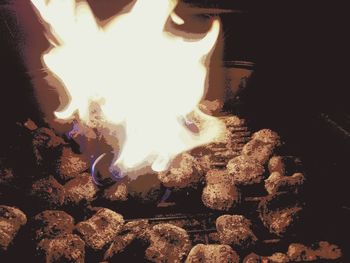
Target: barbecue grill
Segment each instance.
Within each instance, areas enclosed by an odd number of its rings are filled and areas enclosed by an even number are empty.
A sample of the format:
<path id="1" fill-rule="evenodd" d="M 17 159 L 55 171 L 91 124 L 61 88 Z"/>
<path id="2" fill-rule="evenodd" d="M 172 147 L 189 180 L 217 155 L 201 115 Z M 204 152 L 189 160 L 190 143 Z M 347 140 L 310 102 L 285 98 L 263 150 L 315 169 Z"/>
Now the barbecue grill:
<path id="1" fill-rule="evenodd" d="M 117 205 L 98 200 L 93 205 L 115 209 L 124 216 L 125 222 L 146 219 L 152 225 L 160 223 L 170 223 L 185 229 L 189 235 L 193 245 L 219 243 L 215 221 L 222 214 L 243 214 L 252 221 L 254 230 L 260 241 L 254 252 L 263 255 L 270 255 L 277 251 L 286 251 L 290 243 L 297 242 L 311 243 L 320 240 L 338 243 L 344 254 L 343 258 L 337 262 L 346 262 L 348 239 L 347 231 L 350 218 L 350 206 L 346 181 L 347 165 L 350 152 L 350 112 L 345 108 L 348 104 L 345 94 L 341 88 L 326 91 L 321 90 L 329 87 L 316 77 L 321 71 L 319 63 L 307 56 L 309 51 L 299 46 L 297 39 L 303 39 L 308 32 L 303 27 L 309 18 L 293 4 L 288 8 L 270 4 L 238 1 L 206 1 L 202 2 L 184 1 L 193 12 L 206 16 L 219 15 L 223 21 L 224 31 L 224 62 L 222 66 L 224 74 L 224 92 L 225 102 L 223 109 L 226 115 L 236 115 L 245 120 L 245 125 L 233 128 L 234 157 L 239 155 L 242 148 L 250 139 L 253 133 L 266 127 L 279 132 L 285 143 L 281 151 L 285 155 L 298 156 L 302 161 L 308 178 L 306 187 L 300 198 L 307 205 L 302 218 L 291 234 L 283 238 L 269 233 L 258 218 L 258 207 L 265 193 L 256 188 L 244 195 L 237 206 L 228 211 L 214 211 L 204 206 L 201 200 L 201 184 L 198 188 L 175 192 L 162 187 L 164 195 L 158 202 L 150 204 L 131 201 Z M 20 46 L 26 32 L 21 32 L 21 23 L 11 2 L 0 4 L 0 31 L 4 41 L 1 42 L 3 74 L 1 82 L 3 87 L 1 99 L 2 124 L 0 158 L 18 174 L 25 176 L 0 192 L 0 205 L 6 204 L 24 208 L 28 218 L 38 213 L 35 204 L 28 205 L 20 193 L 32 180 L 39 171 L 32 156 L 29 134 L 22 124 L 30 117 L 40 127 L 45 127 L 44 117 L 33 94 L 32 87 L 20 54 Z M 30 228 L 23 228 L 18 234 L 9 250 L 0 255 L 7 262 L 18 262 L 24 254 L 29 258 L 33 257 L 35 249 L 30 238 Z M 143 262 L 142 248 L 136 246 L 129 249 L 119 256 L 120 260 L 126 259 L 132 262 Z M 84 220 L 91 211 L 87 207 L 85 211 L 72 209 L 70 214 L 77 220 Z M 228 160 L 218 159 L 211 164 L 213 169 L 224 169 Z M 87 262 L 96 262 L 96 255 L 87 250 Z M 295 56 L 289 53 L 290 49 L 295 49 L 301 53 Z M 284 27 L 285 33 L 279 30 L 279 23 Z M 302 75 L 307 67 L 310 75 Z M 243 251 L 241 255 L 247 255 L 249 251 Z M 301 20 L 295 22 L 295 15 Z M 322 20 L 316 16 L 317 22 Z"/>

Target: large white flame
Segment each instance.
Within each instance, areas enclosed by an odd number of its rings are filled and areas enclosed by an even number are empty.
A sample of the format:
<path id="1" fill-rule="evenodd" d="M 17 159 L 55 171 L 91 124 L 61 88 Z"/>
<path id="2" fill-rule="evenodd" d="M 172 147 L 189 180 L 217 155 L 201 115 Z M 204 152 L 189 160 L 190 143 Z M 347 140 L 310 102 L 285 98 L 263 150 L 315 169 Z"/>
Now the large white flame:
<path id="1" fill-rule="evenodd" d="M 199 40 L 186 39 L 165 31 L 164 26 L 169 19 L 178 24 L 186 23 L 173 12 L 178 1 L 164 0 L 138 0 L 128 12 L 114 17 L 105 25 L 99 25 L 86 0 L 31 0 L 38 14 L 49 27 L 47 36 L 53 46 L 43 57 L 43 62 L 63 84 L 70 98 L 69 104 L 55 113 L 58 118 L 68 119 L 78 112 L 80 119 L 92 126 L 90 110 L 91 101 L 99 104 L 104 122 L 124 128 L 125 137 L 117 136 L 122 149 L 117 153 L 113 165 L 126 172 L 145 166 L 151 166 L 154 171 L 166 170 L 169 161 L 179 153 L 209 142 L 217 138 L 224 126 L 215 118 L 206 115 L 198 109 L 198 104 L 202 98 L 205 90 L 207 71 L 205 60 L 215 45 L 220 29 L 220 24 L 218 20 L 213 21 L 211 28 L 205 37 Z M 185 124 L 192 114 L 196 116 L 199 132 L 193 132 Z"/>

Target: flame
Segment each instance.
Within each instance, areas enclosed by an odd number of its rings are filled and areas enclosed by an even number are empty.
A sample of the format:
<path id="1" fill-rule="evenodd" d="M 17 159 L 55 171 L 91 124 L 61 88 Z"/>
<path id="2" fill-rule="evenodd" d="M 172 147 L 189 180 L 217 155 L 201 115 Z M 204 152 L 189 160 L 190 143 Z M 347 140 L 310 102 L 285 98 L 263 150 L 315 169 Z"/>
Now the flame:
<path id="1" fill-rule="evenodd" d="M 91 112 L 91 105 L 99 105 L 99 124 L 108 128 L 108 132 L 113 133 L 121 146 L 116 152 L 111 168 L 128 173 L 149 165 L 154 171 L 162 171 L 166 169 L 173 158 L 180 153 L 212 141 L 219 137 L 223 130 L 223 125 L 219 120 L 200 111 L 198 105 L 204 94 L 206 87 L 207 67 L 205 62 L 209 57 L 217 41 L 220 29 L 220 22 L 215 18 L 209 31 L 201 40 L 187 39 L 164 30 L 165 25 L 169 19 L 180 25 L 187 22 L 173 12 L 178 1 L 164 0 L 137 0 L 128 12 L 113 17 L 107 24 L 101 25 L 96 19 L 86 0 L 75 1 L 71 0 L 31 0 L 39 17 L 48 25 L 47 37 L 53 47 L 42 56 L 43 63 L 64 86 L 70 99 L 69 105 L 54 112 L 58 119 L 71 119 L 78 114 L 80 119 L 87 125 L 92 127 L 96 126 L 96 120 Z M 123 129 L 125 137 L 114 131 Z M 197 132 L 190 128 L 192 124 L 198 127 Z"/>

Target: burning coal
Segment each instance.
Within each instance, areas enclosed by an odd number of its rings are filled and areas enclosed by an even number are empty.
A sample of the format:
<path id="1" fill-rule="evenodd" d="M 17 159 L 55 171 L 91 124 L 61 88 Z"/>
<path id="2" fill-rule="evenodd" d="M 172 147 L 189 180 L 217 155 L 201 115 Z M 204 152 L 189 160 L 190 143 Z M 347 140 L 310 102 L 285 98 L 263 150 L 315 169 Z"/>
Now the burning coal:
<path id="1" fill-rule="evenodd" d="M 198 105 L 206 90 L 207 73 L 208 69 L 207 63 L 216 44 L 220 29 L 219 20 L 213 20 L 210 30 L 200 39 L 190 39 L 165 30 L 166 23 L 183 24 L 187 22 L 174 12 L 178 1 L 152 0 L 138 0 L 125 12 L 110 19 L 106 24 L 102 25 L 95 17 L 86 1 L 56 0 L 31 0 L 39 17 L 43 20 L 47 30 L 46 35 L 52 46 L 42 57 L 43 63 L 63 85 L 70 99 L 68 105 L 62 105 L 55 113 L 57 118 L 65 120 L 77 119 L 85 126 L 96 129 L 103 133 L 116 139 L 110 143 L 113 147 L 115 156 L 110 169 L 130 175 L 146 167 L 156 171 L 166 170 L 172 159 L 180 153 L 220 138 L 224 130 L 224 126 L 219 120 L 200 111 Z"/>

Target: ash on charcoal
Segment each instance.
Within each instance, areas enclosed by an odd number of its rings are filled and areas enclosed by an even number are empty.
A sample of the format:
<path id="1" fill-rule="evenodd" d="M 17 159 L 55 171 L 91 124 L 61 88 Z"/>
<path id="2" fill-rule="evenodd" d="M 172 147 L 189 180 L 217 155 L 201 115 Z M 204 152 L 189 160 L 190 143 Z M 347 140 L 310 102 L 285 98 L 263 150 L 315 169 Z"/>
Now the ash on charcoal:
<path id="1" fill-rule="evenodd" d="M 200 110 L 209 115 L 214 115 L 212 114 L 217 113 L 222 109 L 223 103 L 218 100 L 212 100 L 214 101 L 208 100 L 203 100 L 205 101 L 201 101 L 198 106 Z"/>
<path id="2" fill-rule="evenodd" d="M 264 217 L 263 224 L 268 227 L 271 233 L 274 233 L 280 236 L 285 234 L 288 230 L 293 224 L 295 220 L 296 220 L 301 209 L 300 207 L 295 207 L 291 208 L 286 208 L 280 211 L 271 212 L 268 216 Z"/>
<path id="3" fill-rule="evenodd" d="M 67 234 L 53 239 L 44 239 L 39 243 L 37 247 L 38 255 L 42 262 L 49 263 L 59 263 L 63 262 L 80 263 L 85 263 L 85 244 L 83 240 L 79 236 L 72 234 Z"/>
<path id="4" fill-rule="evenodd" d="M 225 116 L 220 118 L 220 120 L 223 121 L 226 126 L 226 130 L 216 141 L 196 148 L 190 151 L 192 155 L 199 159 L 199 162 L 205 174 L 210 168 L 225 168 L 227 161 L 240 154 L 241 149 L 240 144 L 245 141 L 247 134 L 246 127 L 243 127 L 244 121 L 235 116 Z"/>
<path id="5" fill-rule="evenodd" d="M 222 116 L 224 117 L 220 117 L 220 121 L 221 119 L 225 124 L 227 128 L 236 127 L 241 127 L 245 125 L 245 120 L 243 119 L 241 119 L 237 116 Z"/>
<path id="6" fill-rule="evenodd" d="M 259 163 L 261 164 L 265 164 L 273 153 L 274 147 L 270 144 L 265 143 L 259 140 L 251 140 L 246 144 L 244 145 L 242 150 L 242 154 L 247 156 Z"/>
<path id="7" fill-rule="evenodd" d="M 63 211 L 55 210 L 47 210 L 38 214 L 34 217 L 33 226 L 34 238 L 38 241 L 46 238 L 51 239 L 55 238 L 59 236 L 68 234 L 72 234 L 74 227 L 74 219 L 70 215 Z"/>
<path id="8" fill-rule="evenodd" d="M 145 256 L 148 261 L 155 262 L 180 263 L 184 260 L 191 248 L 191 244 L 187 232 L 183 229 L 173 225 L 164 223 L 166 224 L 160 224 L 153 226 L 150 232 L 150 246 L 146 250 Z"/>
<path id="9" fill-rule="evenodd" d="M 318 257 L 318 258 L 323 259 L 334 260 L 342 257 L 342 253 L 340 248 L 336 245 L 328 243 L 330 242 L 325 241 L 321 241 L 318 243 L 318 247 L 315 251 L 315 252 Z"/>
<path id="10" fill-rule="evenodd" d="M 141 239 L 145 241 L 149 238 L 149 233 L 151 226 L 148 221 L 149 220 L 132 220 L 134 221 L 127 222 L 123 227 L 120 233 L 120 235 L 128 234 L 130 233 L 132 234 L 137 238 Z"/>
<path id="11" fill-rule="evenodd" d="M 290 259 L 295 262 L 310 261 L 314 261 L 318 258 L 317 257 L 314 251 L 306 246 L 302 244 L 292 243 L 294 244 L 289 245 L 287 253 Z"/>
<path id="12" fill-rule="evenodd" d="M 342 253 L 339 247 L 328 242 L 324 241 L 320 241 L 316 247 L 316 248 L 309 247 L 303 244 L 295 243 L 289 245 L 287 254 L 293 263 L 294 262 L 316 261 L 318 260 L 334 260 L 338 259 L 342 257 Z"/>
<path id="13" fill-rule="evenodd" d="M 57 208 L 62 206 L 64 202 L 65 196 L 65 190 L 63 186 L 52 176 L 49 176 L 49 177 L 41 179 L 33 183 L 32 188 L 30 192 L 30 194 L 39 204 L 39 206 L 42 206 L 46 208 Z"/>
<path id="14" fill-rule="evenodd" d="M 151 228 L 147 220 L 137 220 L 126 223 L 123 227 L 121 231 L 116 236 L 104 255 L 105 260 L 124 258 L 131 256 L 135 256 L 133 252 L 145 251 L 147 246 L 149 245 L 149 232 Z M 144 255 L 135 255 L 143 258 Z"/>
<path id="15" fill-rule="evenodd" d="M 219 210 L 228 210 L 232 207 L 239 202 L 240 196 L 235 186 L 233 185 L 231 176 L 225 171 L 221 170 L 212 170 L 207 173 L 206 178 L 207 183 L 203 190 L 202 197 L 203 204 L 208 207 L 212 209 Z"/>
<path id="16" fill-rule="evenodd" d="M 198 160 L 200 168 L 200 171 L 203 173 L 201 174 L 205 174 L 211 169 L 212 165 L 212 161 L 209 155 L 205 155 L 203 156 L 197 157 L 196 159 Z"/>
<path id="17" fill-rule="evenodd" d="M 236 157 L 229 161 L 227 165 L 227 170 L 230 175 L 232 175 L 233 181 L 236 185 L 249 185 L 261 183 L 264 178 L 263 175 L 265 171 L 263 166 L 252 158 L 242 155 L 237 157 Z"/>
<path id="18" fill-rule="evenodd" d="M 275 156 L 271 157 L 268 163 L 268 169 L 270 173 L 277 172 L 278 172 L 282 175 L 287 176 L 289 176 L 295 173 L 301 172 L 303 169 L 302 163 L 299 158 L 292 156 Z"/>
<path id="19" fill-rule="evenodd" d="M 279 173 L 281 175 L 286 175 L 285 172 L 285 164 L 283 160 L 283 157 L 279 156 L 274 156 L 272 157 L 271 157 L 268 163 L 268 169 L 270 173 L 271 174 L 275 172 Z"/>
<path id="20" fill-rule="evenodd" d="M 270 261 L 268 262 L 275 263 L 286 263 L 290 262 L 290 261 L 289 257 L 285 254 L 280 252 L 277 252 L 268 257 L 266 258 Z"/>
<path id="21" fill-rule="evenodd" d="M 186 260 L 186 263 L 197 263 L 201 262 L 210 263 L 239 263 L 239 257 L 238 255 L 230 246 L 226 245 L 210 245 L 198 244 L 192 248 Z"/>
<path id="22" fill-rule="evenodd" d="M 104 259 L 111 260 L 109 259 L 113 259 L 116 257 L 120 256 L 120 254 L 124 252 L 127 248 L 135 239 L 134 235 L 132 234 L 125 234 L 127 235 L 119 236 L 115 237 L 114 240 L 111 245 L 106 251 L 104 255 Z"/>
<path id="23" fill-rule="evenodd" d="M 261 256 L 252 253 L 242 261 L 247 263 L 260 262 L 299 262 L 311 259 L 315 262 L 322 260 L 330 261 L 341 257 L 341 252 L 337 246 L 322 241 L 317 247 L 294 244 L 290 245 L 287 255 L 286 247 L 289 237 L 281 239 L 275 235 L 284 236 L 289 233 L 301 215 L 302 207 L 297 201 L 302 196 L 297 194 L 305 180 L 297 158 L 290 156 L 270 156 L 274 153 L 281 154 L 278 135 L 269 130 L 263 130 L 254 134 L 252 140 L 247 127 L 243 127 L 244 121 L 236 117 L 224 118 L 227 130 L 225 135 L 219 140 L 195 150 L 182 154 L 172 163 L 172 167 L 165 173 L 145 173 L 132 181 L 127 177 L 116 182 L 108 179 L 112 178 L 108 169 L 98 178 L 98 182 L 103 182 L 103 186 L 97 188 L 90 174 L 85 172 L 89 169 L 87 162 L 68 145 L 51 132 L 44 129 L 28 128 L 36 136 L 35 147 L 36 152 L 43 165 L 52 157 L 60 159 L 52 162 L 57 174 L 34 182 L 30 195 L 46 205 L 34 203 L 32 210 L 30 200 L 23 203 L 30 214 L 35 214 L 45 209 L 66 209 L 80 223 L 75 227 L 73 218 L 65 212 L 56 210 L 47 210 L 35 215 L 32 227 L 23 228 L 14 241 L 15 245 L 7 249 L 16 234 L 6 235 L 13 223 L 0 217 L 0 252 L 7 256 L 13 257 L 12 252 L 25 247 L 36 247 L 42 262 L 84 262 L 84 258 L 89 262 L 180 262 L 235 262 L 241 262 L 235 250 L 244 256 L 254 248 Z M 103 205 L 123 209 L 127 218 L 139 218 L 150 217 L 149 220 L 132 220 L 125 224 L 122 215 L 105 208 L 90 207 Z M 0 186 L 13 183 L 14 176 L 10 169 L 0 169 Z M 246 216 L 226 215 L 222 212 L 210 211 L 197 202 L 197 195 L 202 194 L 202 200 L 205 206 L 220 211 L 226 211 L 235 208 Z M 265 180 L 265 186 L 269 196 L 251 195 L 246 190 L 259 187 L 266 194 L 263 181 L 268 174 L 264 172 L 264 166 L 271 176 Z M 174 206 L 158 208 L 155 204 L 162 200 L 173 202 Z M 14 185 L 23 178 L 17 179 L 20 174 L 16 167 L 12 165 L 16 174 Z M 171 188 L 172 193 L 170 198 L 166 200 L 165 187 Z M 291 239 L 299 238 L 300 231 L 294 231 Z M 202 187 L 203 178 L 206 182 L 203 192 L 194 190 Z M 181 195 L 186 192 L 188 202 L 184 202 Z M 235 207 L 240 203 L 241 193 L 244 197 L 244 204 Z M 24 236 L 26 230 L 33 231 L 32 235 Z M 253 230 L 248 217 L 256 224 Z M 196 246 L 191 250 L 190 237 Z M 28 253 L 31 257 L 35 250 L 31 248 Z M 33 183 L 33 178 L 29 178 L 25 185 L 30 181 L 29 185 Z M 242 153 L 243 144 L 250 140 Z M 105 158 L 108 168 L 111 162 Z M 32 173 L 45 175 L 52 171 L 43 173 Z M 88 152 L 95 149 L 89 146 Z"/>
<path id="24" fill-rule="evenodd" d="M 89 203 L 95 199 L 97 192 L 98 188 L 97 187 L 94 183 L 92 178 L 90 174 L 86 173 L 77 176 L 73 179 L 67 182 L 64 186 L 66 197 L 65 201 L 67 204 L 74 205 L 78 205 L 83 203 L 85 204 Z"/>
<path id="25" fill-rule="evenodd" d="M 265 181 L 265 188 L 269 194 L 273 194 L 279 192 L 291 192 L 296 194 L 300 192 L 303 185 L 305 181 L 305 176 L 301 173 L 296 173 L 291 176 L 283 176 L 278 172 L 273 172 Z"/>
<path id="26" fill-rule="evenodd" d="M 242 150 L 242 154 L 250 157 L 259 163 L 263 165 L 264 164 L 268 161 L 274 150 L 280 143 L 280 140 L 278 135 L 274 132 L 270 130 L 266 129 L 257 132 L 252 135 L 252 139 L 246 144 L 244 146 Z"/>
<path id="27" fill-rule="evenodd" d="M 253 133 L 252 138 L 254 140 L 258 140 L 268 144 L 271 144 L 275 146 L 279 144 L 280 144 L 280 139 L 279 135 L 275 132 L 269 129 L 263 129 Z"/>
<path id="28" fill-rule="evenodd" d="M 276 252 L 270 256 L 260 256 L 254 253 L 251 253 L 244 258 L 243 263 L 265 263 L 263 262 L 272 263 L 286 263 L 291 262 L 289 258 L 286 254 L 280 252 Z"/>
<path id="29" fill-rule="evenodd" d="M 216 221 L 216 229 L 217 229 L 220 242 L 222 244 L 230 245 L 236 248 L 242 249 L 246 249 L 253 246 L 257 242 L 257 238 L 253 232 L 251 228 L 251 222 L 242 215 L 223 215 L 218 217 Z"/>
<path id="30" fill-rule="evenodd" d="M 0 251 L 6 251 L 12 242 L 21 227 L 27 223 L 27 218 L 25 214 L 20 210 L 17 208 L 4 205 L 0 205 Z"/>
<path id="31" fill-rule="evenodd" d="M 165 187 L 174 188 L 183 188 L 187 187 L 194 186 L 200 181 L 201 177 L 201 168 L 199 164 L 194 157 L 187 153 L 183 153 L 174 159 L 171 164 L 171 168 L 168 171 L 159 173 L 158 177 Z"/>
<path id="32" fill-rule="evenodd" d="M 243 263 L 262 263 L 262 260 L 260 256 L 254 253 L 252 253 L 248 254 L 243 260 Z"/>
<path id="33" fill-rule="evenodd" d="M 62 147 L 66 144 L 64 140 L 60 137 L 55 134 L 51 129 L 47 128 L 37 128 L 33 133 L 33 141 L 32 139 L 33 150 L 36 160 L 39 165 L 52 165 L 51 160 L 57 159 L 61 151 Z M 54 168 L 50 166 L 49 168 Z"/>
<path id="34" fill-rule="evenodd" d="M 207 172 L 211 169 L 221 169 L 225 168 L 226 164 L 229 160 L 235 156 L 237 156 L 237 152 L 236 151 L 226 147 L 226 145 L 220 146 L 216 144 L 210 144 L 205 146 L 207 149 L 205 150 L 201 149 L 197 149 L 192 151 L 194 156 L 195 156 L 198 161 L 201 170 L 204 175 Z M 199 151 L 199 154 L 198 152 L 194 151 Z"/>
<path id="35" fill-rule="evenodd" d="M 78 223 L 76 227 L 77 230 L 84 240 L 88 246 L 94 250 L 100 250 L 104 248 L 108 244 L 113 241 L 114 236 L 115 236 L 121 231 L 124 221 L 123 216 L 111 210 L 106 208 L 102 208 L 94 215 L 89 219 L 85 221 Z"/>
<path id="36" fill-rule="evenodd" d="M 103 195 L 104 199 L 105 199 L 112 202 L 119 202 L 126 201 L 128 198 L 128 190 L 127 185 L 123 182 L 116 182 L 111 186 L 105 189 L 103 193 Z"/>
<path id="37" fill-rule="evenodd" d="M 134 180 L 130 181 L 127 186 L 128 186 L 129 195 L 135 200 L 140 203 L 148 204 L 149 203 L 154 203 L 160 200 L 161 197 L 163 193 L 162 190 L 162 186 L 157 174 L 155 173 L 150 173 L 143 175 L 139 176 Z"/>
<path id="38" fill-rule="evenodd" d="M 275 171 L 270 174 L 270 175 L 265 181 L 265 188 L 269 194 L 272 194 L 276 192 L 275 190 L 276 184 L 280 179 L 284 177 L 280 172 Z"/>
<path id="39" fill-rule="evenodd" d="M 261 201 L 259 205 L 259 216 L 264 225 L 268 228 L 270 232 L 275 234 L 279 236 L 283 236 L 294 227 L 300 218 L 302 210 L 302 206 L 298 202 L 298 197 L 290 193 L 283 192 L 270 195 L 263 199 Z"/>
<path id="40" fill-rule="evenodd" d="M 74 153 L 71 148 L 65 147 L 64 147 L 62 151 L 62 153 L 58 161 L 57 166 L 57 170 L 59 178 L 64 182 L 74 178 L 80 174 L 84 173 L 85 172 L 89 169 L 89 164 L 87 160 L 85 159 L 83 155 Z"/>

